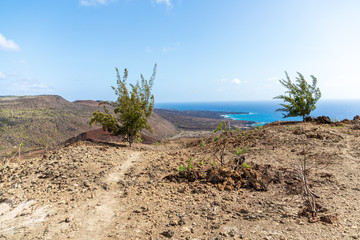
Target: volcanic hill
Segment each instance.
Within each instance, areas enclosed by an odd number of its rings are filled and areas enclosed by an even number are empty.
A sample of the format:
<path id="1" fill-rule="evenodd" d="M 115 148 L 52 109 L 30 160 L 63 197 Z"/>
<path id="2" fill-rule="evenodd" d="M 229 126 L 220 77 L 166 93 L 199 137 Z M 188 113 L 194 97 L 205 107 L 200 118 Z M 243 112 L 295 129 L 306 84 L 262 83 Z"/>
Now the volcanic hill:
<path id="1" fill-rule="evenodd" d="M 70 102 L 59 96 L 53 95 L 43 95 L 41 96 L 20 96 L 0 97 L 0 147 L 1 155 L 5 156 L 16 154 L 20 145 L 22 144 L 22 151 L 38 149 L 49 149 L 55 147 L 73 137 L 85 132 L 92 131 L 90 134 L 96 140 L 108 139 L 112 137 L 98 128 L 101 126 L 94 126 L 91 130 L 88 124 L 91 118 L 92 112 L 99 109 L 97 101 L 80 101 Z M 164 138 L 174 136 L 177 132 L 175 126 L 166 120 L 154 113 L 149 123 L 153 125 L 154 133 L 144 132 L 146 139 L 151 142 L 159 141 Z"/>

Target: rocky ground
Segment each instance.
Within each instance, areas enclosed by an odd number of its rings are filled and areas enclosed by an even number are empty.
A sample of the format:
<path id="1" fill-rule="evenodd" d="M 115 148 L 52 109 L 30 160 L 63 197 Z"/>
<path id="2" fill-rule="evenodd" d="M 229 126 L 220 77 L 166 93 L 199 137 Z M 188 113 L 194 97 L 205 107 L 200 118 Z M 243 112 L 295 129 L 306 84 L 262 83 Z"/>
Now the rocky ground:
<path id="1" fill-rule="evenodd" d="M 251 130 L 231 133 L 226 140 L 225 159 L 229 166 L 221 168 L 219 162 L 215 162 L 214 152 L 218 147 L 212 137 L 201 139 L 181 139 L 148 145 L 138 143 L 132 149 L 121 143 L 106 143 L 77 142 L 38 157 L 27 159 L 3 159 L 0 169 L 0 239 L 360 239 L 360 126 L 358 121 L 330 124 L 308 123 L 276 123 Z M 308 174 L 311 189 L 318 195 L 319 215 L 325 221 L 309 222 L 308 217 L 298 215 L 304 208 L 304 199 L 300 193 L 301 187 L 293 172 L 305 155 L 310 167 Z M 244 167 L 234 170 L 234 148 L 242 148 L 241 157 L 250 167 Z M 220 172 L 224 175 L 214 176 L 214 172 Z M 181 164 L 186 168 L 179 172 Z"/>

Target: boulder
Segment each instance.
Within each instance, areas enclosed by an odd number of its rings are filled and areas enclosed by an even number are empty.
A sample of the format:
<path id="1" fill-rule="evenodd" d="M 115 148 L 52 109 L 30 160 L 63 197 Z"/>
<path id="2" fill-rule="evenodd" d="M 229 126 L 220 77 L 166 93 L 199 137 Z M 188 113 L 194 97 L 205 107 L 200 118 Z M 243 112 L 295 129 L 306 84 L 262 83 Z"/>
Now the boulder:
<path id="1" fill-rule="evenodd" d="M 325 124 L 331 124 L 332 122 L 328 116 L 319 116 L 321 117 L 317 117 L 315 120 L 316 123 Z"/>
<path id="2" fill-rule="evenodd" d="M 315 120 L 311 117 L 309 116 L 304 118 L 304 122 L 312 122 Z"/>

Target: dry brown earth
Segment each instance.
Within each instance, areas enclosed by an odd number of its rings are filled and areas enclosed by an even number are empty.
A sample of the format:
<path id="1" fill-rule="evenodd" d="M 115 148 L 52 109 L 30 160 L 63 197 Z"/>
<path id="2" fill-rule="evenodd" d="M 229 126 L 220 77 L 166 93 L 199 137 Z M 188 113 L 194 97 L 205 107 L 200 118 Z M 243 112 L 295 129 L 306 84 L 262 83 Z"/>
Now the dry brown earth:
<path id="1" fill-rule="evenodd" d="M 200 171 L 211 167 L 214 144 L 212 138 L 204 139 L 206 143 L 204 147 L 200 146 L 201 139 L 181 139 L 153 145 L 135 144 L 134 149 L 121 145 L 80 142 L 69 145 L 40 157 L 23 160 L 2 161 L 0 173 L 0 239 L 360 239 L 360 125 L 354 121 L 343 125 L 306 123 L 273 124 L 260 128 L 232 134 L 228 141 L 227 159 L 231 159 L 235 147 L 246 147 L 245 160 L 251 167 L 268 165 L 268 171 L 273 180 L 267 186 L 267 191 L 257 191 L 250 187 L 243 186 L 221 189 L 218 184 L 213 184 L 202 180 L 177 182 L 167 180 L 167 176 L 176 176 L 180 163 L 186 166 L 188 159 L 192 157 L 195 169 Z M 290 173 L 302 157 L 303 143 L 305 143 L 306 155 L 312 167 L 309 174 L 311 188 L 321 197 L 317 201 L 327 210 L 319 215 L 336 216 L 337 220 L 332 224 L 321 222 L 309 223 L 307 218 L 297 215 L 303 208 L 303 200 L 298 193 L 297 181 Z M 203 167 L 198 163 L 204 160 Z"/>
<path id="2" fill-rule="evenodd" d="M 101 125 L 95 126 L 90 130 L 89 122 L 93 112 L 99 109 L 98 102 L 87 100 L 70 102 L 59 96 L 53 95 L 42 95 L 40 96 L 22 96 L 0 97 L 0 156 L 12 156 L 17 154 L 20 145 L 22 145 L 21 151 L 31 151 L 35 149 L 46 149 L 55 147 L 69 139 L 87 131 L 97 129 Z M 148 141 L 158 141 L 165 138 L 169 138 L 177 134 L 177 130 L 175 126 L 157 114 L 153 114 L 149 121 L 154 127 L 154 133 L 146 132 L 143 133 L 149 138 Z"/>

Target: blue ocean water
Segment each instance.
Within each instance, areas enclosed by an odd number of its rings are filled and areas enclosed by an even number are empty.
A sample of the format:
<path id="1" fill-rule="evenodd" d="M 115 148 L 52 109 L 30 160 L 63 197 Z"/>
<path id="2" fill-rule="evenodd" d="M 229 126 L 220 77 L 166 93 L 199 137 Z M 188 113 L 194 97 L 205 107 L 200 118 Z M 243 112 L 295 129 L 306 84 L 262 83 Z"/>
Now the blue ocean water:
<path id="1" fill-rule="evenodd" d="M 164 109 L 187 110 L 198 110 L 221 111 L 228 111 L 229 113 L 223 117 L 235 120 L 241 120 L 252 121 L 258 124 L 264 124 L 276 121 L 301 121 L 302 117 L 290 118 L 284 119 L 281 112 L 275 112 L 275 110 L 279 108 L 279 103 L 283 103 L 276 100 L 269 101 L 252 101 L 230 102 L 217 102 L 195 103 L 157 103 L 154 107 Z M 311 113 L 311 117 L 325 116 L 329 116 L 331 120 L 336 121 L 334 120 L 352 119 L 356 115 L 360 115 L 360 99 L 358 100 L 320 100 L 317 104 L 317 109 Z M 231 112 L 246 112 L 248 114 L 231 114 Z"/>

